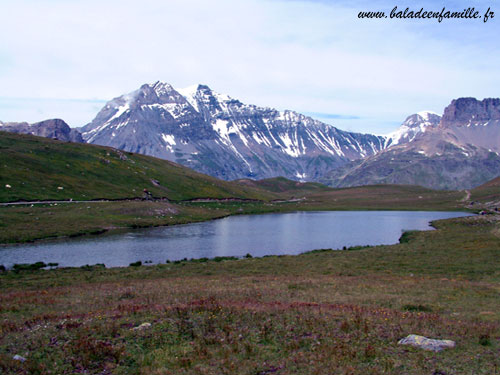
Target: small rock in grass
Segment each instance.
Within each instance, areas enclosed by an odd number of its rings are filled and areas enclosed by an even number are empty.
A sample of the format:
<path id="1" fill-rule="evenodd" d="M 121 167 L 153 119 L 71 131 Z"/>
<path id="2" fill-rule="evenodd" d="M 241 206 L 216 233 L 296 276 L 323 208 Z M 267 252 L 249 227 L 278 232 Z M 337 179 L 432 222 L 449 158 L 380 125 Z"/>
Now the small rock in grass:
<path id="1" fill-rule="evenodd" d="M 132 328 L 132 330 L 143 330 L 148 328 L 151 327 L 151 323 L 146 322 L 136 327 Z"/>
<path id="2" fill-rule="evenodd" d="M 27 361 L 25 360 L 27 359 L 17 354 L 13 356 L 13 359 L 17 361 L 23 362 Z"/>
<path id="3" fill-rule="evenodd" d="M 422 336 L 411 334 L 405 338 L 400 340 L 397 344 L 404 345 L 410 345 L 421 348 L 427 350 L 438 352 L 443 350 L 447 348 L 455 348 L 455 342 L 451 340 L 446 340 L 430 339 Z"/>

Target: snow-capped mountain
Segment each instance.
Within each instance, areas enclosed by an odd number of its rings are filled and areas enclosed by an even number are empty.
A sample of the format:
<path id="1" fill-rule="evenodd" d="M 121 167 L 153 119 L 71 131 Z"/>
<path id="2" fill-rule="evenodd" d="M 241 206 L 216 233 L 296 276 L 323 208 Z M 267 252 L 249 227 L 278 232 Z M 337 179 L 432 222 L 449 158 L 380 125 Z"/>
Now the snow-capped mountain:
<path id="1" fill-rule="evenodd" d="M 500 99 L 485 99 L 481 101 L 473 98 L 460 98 L 452 101 L 445 110 L 440 122 L 428 125 L 409 142 L 401 142 L 363 160 L 355 161 L 330 172 L 320 181 L 336 187 L 376 184 L 414 184 L 439 189 L 465 189 L 477 186 L 500 175 Z M 404 123 L 400 130 L 405 128 Z"/>
<path id="2" fill-rule="evenodd" d="M 226 95 L 218 94 L 205 85 L 200 85 L 177 90 L 167 83 L 157 82 L 153 84 L 146 84 L 136 91 L 116 98 L 107 103 L 92 122 L 81 129 L 86 142 L 115 147 L 126 151 L 146 154 L 174 161 L 194 169 L 224 179 L 251 178 L 263 178 L 279 176 L 302 180 L 316 180 L 326 172 L 350 161 L 376 154 L 385 147 L 385 137 L 347 132 L 292 111 L 282 111 L 245 104 Z"/>
<path id="3" fill-rule="evenodd" d="M 487 99 L 461 98 L 452 101 L 441 116 L 428 110 L 408 116 L 397 131 L 384 136 L 346 132 L 293 111 L 284 111 L 245 104 L 226 95 L 218 94 L 203 84 L 177 90 L 167 83 L 144 84 L 137 90 L 109 101 L 91 123 L 81 128 L 82 134 L 71 128 L 62 120 L 47 120 L 35 124 L 21 123 L 0 123 L 0 131 L 31 134 L 68 141 L 93 143 L 158 157 L 177 162 L 196 170 L 223 179 L 253 178 L 257 179 L 281 176 L 297 180 L 319 181 L 335 187 L 342 187 L 372 184 L 415 184 L 440 189 L 462 189 L 477 186 L 500 175 L 500 99 Z"/>
<path id="4" fill-rule="evenodd" d="M 408 116 L 401 126 L 395 131 L 386 136 L 386 148 L 388 147 L 411 142 L 430 129 L 437 127 L 441 119 L 441 116 L 431 111 L 422 111 L 415 114 Z"/>

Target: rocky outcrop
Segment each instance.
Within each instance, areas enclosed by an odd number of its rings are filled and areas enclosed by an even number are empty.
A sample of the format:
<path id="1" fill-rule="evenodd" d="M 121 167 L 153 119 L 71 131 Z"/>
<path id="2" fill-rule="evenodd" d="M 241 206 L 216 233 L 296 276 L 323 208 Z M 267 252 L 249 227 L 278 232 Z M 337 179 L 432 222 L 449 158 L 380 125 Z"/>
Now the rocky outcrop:
<path id="1" fill-rule="evenodd" d="M 479 125 L 484 126 L 484 124 L 490 121 L 496 121 L 500 120 L 500 99 L 496 98 L 488 98 L 481 101 L 474 98 L 458 98 L 460 99 L 453 100 L 449 106 L 445 109 L 440 126 L 443 128 L 452 128 L 464 126 L 474 126 Z"/>
<path id="2" fill-rule="evenodd" d="M 60 119 L 52 119 L 30 124 L 25 122 L 17 123 L 0 123 L 0 131 L 4 131 L 21 134 L 30 134 L 43 137 L 57 139 L 63 141 L 78 142 L 82 143 L 84 141 L 79 131 L 70 127 L 67 123 Z"/>

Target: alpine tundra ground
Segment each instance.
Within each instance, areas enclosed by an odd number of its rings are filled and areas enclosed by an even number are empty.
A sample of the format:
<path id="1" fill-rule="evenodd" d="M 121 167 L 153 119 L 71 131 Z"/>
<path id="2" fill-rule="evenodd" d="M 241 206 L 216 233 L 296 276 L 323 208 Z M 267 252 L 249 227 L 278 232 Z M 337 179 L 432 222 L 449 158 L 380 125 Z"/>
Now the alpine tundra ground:
<path id="1" fill-rule="evenodd" d="M 500 226 L 496 216 L 487 215 L 434 222 L 437 231 L 412 232 L 403 236 L 401 244 L 342 251 L 320 250 L 301 255 L 227 260 L 223 259 L 188 261 L 158 265 L 108 269 L 97 266 L 91 267 L 0 273 L 0 373 L 5 374 L 327 374 L 496 374 L 500 372 Z M 397 341 L 411 333 L 457 341 L 456 348 L 436 353 L 398 345 Z M 20 355 L 25 361 L 12 359 Z"/>

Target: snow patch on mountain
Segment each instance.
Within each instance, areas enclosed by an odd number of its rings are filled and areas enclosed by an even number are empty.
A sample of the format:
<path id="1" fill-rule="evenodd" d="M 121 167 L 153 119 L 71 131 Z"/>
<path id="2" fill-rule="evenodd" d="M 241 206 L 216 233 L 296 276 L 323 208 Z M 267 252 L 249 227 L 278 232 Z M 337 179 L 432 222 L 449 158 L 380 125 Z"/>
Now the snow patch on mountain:
<path id="1" fill-rule="evenodd" d="M 305 173 L 301 173 L 297 171 L 295 177 L 300 180 L 298 181 L 305 182 L 306 180 L 307 174 Z"/>
<path id="2" fill-rule="evenodd" d="M 437 127 L 441 118 L 437 113 L 430 111 L 421 111 L 408 117 L 396 131 L 389 133 L 386 137 L 385 147 L 388 147 L 411 142 L 430 129 Z"/>
<path id="3" fill-rule="evenodd" d="M 199 85 L 193 85 L 186 87 L 187 88 L 177 89 L 177 90 L 181 95 L 185 97 L 189 104 L 198 112 L 199 112 L 198 104 L 195 98 L 198 88 Z"/>
<path id="4" fill-rule="evenodd" d="M 438 113 L 432 111 L 426 110 L 418 112 L 417 111 L 417 115 L 421 117 L 424 121 L 428 122 L 432 120 L 431 117 L 432 115 L 441 117 L 440 116 Z"/>
<path id="5" fill-rule="evenodd" d="M 284 145 L 283 152 L 293 157 L 298 157 L 301 153 L 298 147 L 297 148 L 297 143 L 296 139 L 294 140 L 291 139 L 288 133 L 283 133 L 285 134 L 281 134 L 280 138 L 282 141 Z"/>

